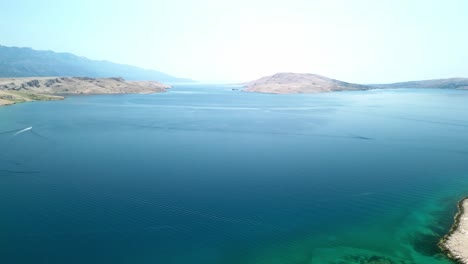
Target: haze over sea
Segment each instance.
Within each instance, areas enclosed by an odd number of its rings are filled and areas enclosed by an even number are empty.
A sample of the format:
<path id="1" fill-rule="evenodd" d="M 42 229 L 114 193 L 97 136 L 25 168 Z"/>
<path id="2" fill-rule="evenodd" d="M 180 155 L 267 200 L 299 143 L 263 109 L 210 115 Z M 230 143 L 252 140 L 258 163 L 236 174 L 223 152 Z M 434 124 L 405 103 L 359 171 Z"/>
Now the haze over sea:
<path id="1" fill-rule="evenodd" d="M 62 101 L 26 103 L 0 108 L 0 257 L 0 263 L 69 263 L 123 263 L 127 264 L 160 263 L 248 264 L 305 263 L 414 263 L 435 264 L 450 263 L 436 246 L 438 239 L 449 230 L 458 200 L 468 192 L 468 92 L 453 90 L 379 90 L 319 94 L 279 95 L 247 93 L 232 90 L 233 86 L 177 86 L 165 93 L 149 95 L 75 96 Z"/>

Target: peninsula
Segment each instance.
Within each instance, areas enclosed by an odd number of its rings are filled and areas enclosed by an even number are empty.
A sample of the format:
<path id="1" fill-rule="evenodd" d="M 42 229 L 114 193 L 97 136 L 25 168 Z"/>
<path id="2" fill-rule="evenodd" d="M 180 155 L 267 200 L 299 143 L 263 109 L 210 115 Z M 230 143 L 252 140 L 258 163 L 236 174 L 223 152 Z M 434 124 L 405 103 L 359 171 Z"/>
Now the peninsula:
<path id="1" fill-rule="evenodd" d="M 58 100 L 63 99 L 63 95 L 90 94 L 117 94 L 132 93 L 145 94 L 162 92 L 171 87 L 154 81 L 127 81 L 122 78 L 100 78 L 78 77 L 28 77 L 26 78 L 0 78 L 0 105 L 5 105 L 23 102 L 42 100 Z"/>
<path id="2" fill-rule="evenodd" d="M 376 88 L 417 88 L 440 89 L 453 89 L 468 90 L 468 78 L 449 78 L 447 79 L 436 79 L 430 80 L 414 81 L 402 82 L 387 84 L 380 84 L 370 85 Z"/>
<path id="3" fill-rule="evenodd" d="M 460 201 L 458 205 L 459 210 L 455 218 L 455 222 L 450 231 L 439 243 L 440 248 L 452 259 L 460 263 L 464 264 L 468 264 L 468 197 Z"/>

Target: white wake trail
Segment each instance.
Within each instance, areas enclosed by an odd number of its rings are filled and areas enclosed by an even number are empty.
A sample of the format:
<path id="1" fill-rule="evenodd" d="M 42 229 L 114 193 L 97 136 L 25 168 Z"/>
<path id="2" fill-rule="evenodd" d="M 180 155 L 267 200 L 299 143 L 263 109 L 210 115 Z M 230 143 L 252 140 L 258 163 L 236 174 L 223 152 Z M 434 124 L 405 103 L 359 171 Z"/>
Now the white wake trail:
<path id="1" fill-rule="evenodd" d="M 16 136 L 27 131 L 32 130 L 32 127 L 28 127 L 26 128 L 21 130 L 15 133 L 14 136 Z"/>

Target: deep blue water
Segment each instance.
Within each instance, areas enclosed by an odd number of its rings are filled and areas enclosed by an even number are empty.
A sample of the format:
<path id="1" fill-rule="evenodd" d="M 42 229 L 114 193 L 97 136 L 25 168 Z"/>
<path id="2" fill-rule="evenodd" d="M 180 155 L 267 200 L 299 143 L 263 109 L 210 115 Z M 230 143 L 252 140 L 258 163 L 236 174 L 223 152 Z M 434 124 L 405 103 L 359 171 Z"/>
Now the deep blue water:
<path id="1" fill-rule="evenodd" d="M 167 93 L 141 95 L 74 96 L 63 101 L 26 103 L 0 108 L 0 264 L 41 263 L 123 263 L 127 264 L 172 263 L 234 264 L 253 263 L 379 263 L 371 261 L 387 260 L 391 263 L 449 263 L 436 247 L 437 241 L 450 227 L 457 200 L 468 193 L 468 91 L 444 90 L 395 90 L 292 95 L 257 94 L 234 91 L 228 86 L 175 86 Z M 33 130 L 15 134 L 28 126 Z"/>

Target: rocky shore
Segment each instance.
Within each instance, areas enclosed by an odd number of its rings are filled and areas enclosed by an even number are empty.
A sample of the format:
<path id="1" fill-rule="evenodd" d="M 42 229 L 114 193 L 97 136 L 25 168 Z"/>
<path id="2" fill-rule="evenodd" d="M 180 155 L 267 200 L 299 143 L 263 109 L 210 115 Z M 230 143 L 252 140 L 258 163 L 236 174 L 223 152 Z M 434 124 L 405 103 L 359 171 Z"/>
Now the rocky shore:
<path id="1" fill-rule="evenodd" d="M 458 263 L 464 264 L 468 264 L 468 197 L 466 197 L 458 203 L 458 212 L 455 217 L 455 221 L 454 224 L 447 235 L 443 237 L 439 243 L 439 247 L 443 250 L 446 255 Z"/>

